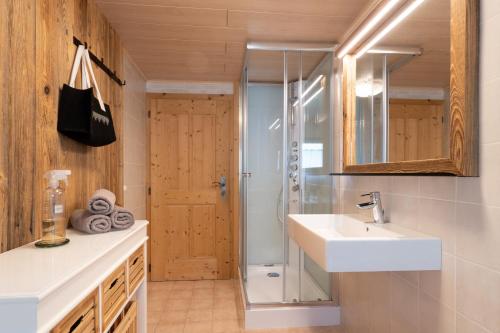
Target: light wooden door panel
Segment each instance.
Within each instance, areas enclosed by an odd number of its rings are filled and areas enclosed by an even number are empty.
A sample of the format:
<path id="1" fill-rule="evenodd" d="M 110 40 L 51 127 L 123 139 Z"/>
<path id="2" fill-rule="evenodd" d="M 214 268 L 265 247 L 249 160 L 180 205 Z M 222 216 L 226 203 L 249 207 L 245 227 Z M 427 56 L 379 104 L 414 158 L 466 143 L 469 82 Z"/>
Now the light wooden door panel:
<path id="1" fill-rule="evenodd" d="M 443 101 L 433 100 L 419 100 L 391 99 L 389 107 L 389 158 L 390 162 L 404 161 L 410 161 L 441 158 L 445 157 L 443 153 Z"/>
<path id="2" fill-rule="evenodd" d="M 231 232 L 229 216 L 230 208 L 228 191 L 222 196 L 218 183 L 222 176 L 229 177 L 231 121 L 232 99 L 192 99 L 184 97 L 179 99 L 152 99 L 151 104 L 151 226 L 151 277 L 152 281 L 173 280 L 221 279 L 230 278 L 231 272 Z"/>

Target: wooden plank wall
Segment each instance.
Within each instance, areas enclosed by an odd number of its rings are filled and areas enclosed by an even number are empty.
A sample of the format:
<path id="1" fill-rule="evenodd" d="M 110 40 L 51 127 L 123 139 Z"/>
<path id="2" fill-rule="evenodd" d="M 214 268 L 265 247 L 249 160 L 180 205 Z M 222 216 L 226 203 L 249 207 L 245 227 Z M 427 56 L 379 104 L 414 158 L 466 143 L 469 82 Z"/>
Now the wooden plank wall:
<path id="1" fill-rule="evenodd" d="M 52 169 L 70 169 L 72 174 L 67 192 L 67 213 L 75 208 L 84 206 L 89 194 L 97 188 L 109 188 L 117 194 L 118 201 L 122 203 L 122 88 L 112 81 L 100 70 L 94 67 L 103 98 L 111 107 L 118 139 L 116 143 L 106 147 L 94 148 L 83 146 L 63 137 L 56 131 L 59 90 L 68 79 L 76 48 L 72 42 L 73 35 L 89 43 L 92 52 L 103 58 L 107 65 L 122 76 L 122 46 L 118 36 L 97 8 L 93 0 L 1 0 L 0 5 L 0 206 L 0 252 L 20 246 L 37 238 L 40 232 L 41 200 L 45 183 L 43 176 L 46 171 Z"/>

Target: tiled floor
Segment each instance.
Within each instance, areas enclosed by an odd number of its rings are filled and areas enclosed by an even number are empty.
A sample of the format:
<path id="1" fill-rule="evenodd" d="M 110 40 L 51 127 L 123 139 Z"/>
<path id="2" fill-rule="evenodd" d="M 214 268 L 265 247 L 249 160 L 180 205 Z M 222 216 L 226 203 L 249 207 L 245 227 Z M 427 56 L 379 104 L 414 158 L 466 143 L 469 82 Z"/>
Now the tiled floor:
<path id="1" fill-rule="evenodd" d="M 217 281 L 149 282 L 148 287 L 148 333 L 238 333 L 253 332 L 258 333 L 341 333 L 334 328 L 327 327 L 284 329 L 249 331 L 243 329 L 241 323 L 241 312 L 238 306 L 234 284 L 233 280 Z"/>

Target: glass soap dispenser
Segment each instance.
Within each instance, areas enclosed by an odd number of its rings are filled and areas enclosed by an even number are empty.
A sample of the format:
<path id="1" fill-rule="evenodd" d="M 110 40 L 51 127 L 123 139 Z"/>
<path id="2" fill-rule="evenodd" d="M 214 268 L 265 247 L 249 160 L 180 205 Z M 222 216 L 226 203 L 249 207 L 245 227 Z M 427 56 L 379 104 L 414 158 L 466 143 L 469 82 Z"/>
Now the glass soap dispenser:
<path id="1" fill-rule="evenodd" d="M 68 176 L 72 174 L 70 170 L 50 170 L 44 175 L 48 182 L 48 185 L 43 194 L 42 229 L 42 239 L 34 244 L 38 247 L 53 247 L 63 245 L 70 241 L 66 237 L 66 232 L 67 220 L 65 214 L 65 189 L 60 182 L 64 182 L 66 186 L 68 182 Z"/>

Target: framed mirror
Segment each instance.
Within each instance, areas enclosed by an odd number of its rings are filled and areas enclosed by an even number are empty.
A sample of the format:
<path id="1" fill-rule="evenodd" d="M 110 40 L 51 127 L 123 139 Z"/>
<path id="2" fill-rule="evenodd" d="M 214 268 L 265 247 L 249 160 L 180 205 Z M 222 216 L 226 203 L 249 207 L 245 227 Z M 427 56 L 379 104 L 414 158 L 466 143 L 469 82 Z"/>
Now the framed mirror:
<path id="1" fill-rule="evenodd" d="M 345 56 L 343 60 L 343 85 L 344 136 L 343 173 L 376 173 L 449 174 L 461 176 L 478 176 L 478 0 L 425 0 L 417 9 L 384 37 L 364 52 Z"/>

